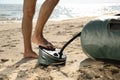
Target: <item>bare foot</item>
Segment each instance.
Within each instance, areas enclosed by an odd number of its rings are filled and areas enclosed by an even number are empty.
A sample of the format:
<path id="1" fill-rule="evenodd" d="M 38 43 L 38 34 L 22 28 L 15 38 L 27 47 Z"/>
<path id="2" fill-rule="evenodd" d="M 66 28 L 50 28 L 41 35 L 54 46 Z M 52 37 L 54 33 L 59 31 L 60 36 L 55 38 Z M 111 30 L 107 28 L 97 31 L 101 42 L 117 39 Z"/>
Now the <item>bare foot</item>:
<path id="1" fill-rule="evenodd" d="M 24 58 L 33 58 L 38 59 L 38 56 L 35 52 L 31 51 L 29 52 L 24 53 Z"/>
<path id="2" fill-rule="evenodd" d="M 43 37 L 35 37 L 33 34 L 32 38 L 32 42 L 40 46 L 44 47 L 48 49 L 53 50 L 55 49 L 55 47 Z"/>

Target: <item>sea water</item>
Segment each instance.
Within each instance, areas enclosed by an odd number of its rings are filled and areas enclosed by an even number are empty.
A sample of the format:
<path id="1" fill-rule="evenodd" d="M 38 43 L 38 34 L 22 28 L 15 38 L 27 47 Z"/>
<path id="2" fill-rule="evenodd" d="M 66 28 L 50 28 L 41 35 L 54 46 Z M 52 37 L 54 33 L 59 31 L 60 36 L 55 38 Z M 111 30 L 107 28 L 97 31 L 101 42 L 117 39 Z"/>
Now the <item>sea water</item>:
<path id="1" fill-rule="evenodd" d="M 120 3 L 100 3 L 102 4 L 96 3 L 98 4 L 92 3 L 94 4 L 90 3 L 90 4 L 88 3 L 86 4 L 61 4 L 57 5 L 53 12 L 53 13 L 50 18 L 51 19 L 68 19 L 81 17 L 92 16 L 97 16 L 106 14 L 117 13 L 120 11 Z M 3 19 L 3 20 L 6 19 L 14 19 L 21 20 L 23 15 L 23 5 L 21 4 L 0 4 L 0 20 Z M 35 19 L 37 19 L 39 12 L 39 10 L 41 6 L 41 4 L 37 4 L 36 8 L 36 12 L 34 18 Z"/>

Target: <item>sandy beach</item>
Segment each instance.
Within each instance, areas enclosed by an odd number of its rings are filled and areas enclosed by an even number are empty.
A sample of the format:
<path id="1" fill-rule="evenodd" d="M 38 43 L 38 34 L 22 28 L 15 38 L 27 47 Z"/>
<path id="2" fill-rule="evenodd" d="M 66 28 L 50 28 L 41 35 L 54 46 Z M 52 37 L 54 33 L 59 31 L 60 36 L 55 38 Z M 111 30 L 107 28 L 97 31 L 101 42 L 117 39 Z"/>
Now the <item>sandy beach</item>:
<path id="1" fill-rule="evenodd" d="M 94 61 L 90 59 L 86 56 L 82 50 L 81 45 L 80 38 L 78 38 L 71 43 L 64 51 L 67 56 L 66 66 L 50 66 L 46 67 L 40 66 L 37 65 L 37 59 L 23 59 L 23 38 L 21 30 L 21 22 L 13 21 L 0 21 L 0 80 L 119 80 L 120 78 L 120 66 L 116 64 L 106 63 L 107 62 Z M 58 48 L 60 49 L 64 44 L 76 34 L 81 31 L 86 23 L 94 18 L 95 17 L 82 17 L 84 18 L 73 19 L 57 21 L 48 21 L 44 29 L 44 34 L 47 40 L 48 40 Z M 31 45 L 33 45 L 33 49 L 37 54 L 38 52 L 38 46 L 34 44 Z M 35 26 L 35 21 L 34 23 L 34 28 Z"/>

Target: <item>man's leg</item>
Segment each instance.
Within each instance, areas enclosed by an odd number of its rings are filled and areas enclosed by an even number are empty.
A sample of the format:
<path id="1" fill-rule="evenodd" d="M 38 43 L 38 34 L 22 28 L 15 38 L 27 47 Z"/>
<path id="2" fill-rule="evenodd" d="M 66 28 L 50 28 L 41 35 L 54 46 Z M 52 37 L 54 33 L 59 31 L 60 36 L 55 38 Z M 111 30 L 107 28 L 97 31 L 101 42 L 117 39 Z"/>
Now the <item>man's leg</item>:
<path id="1" fill-rule="evenodd" d="M 46 0 L 43 4 L 40 10 L 40 11 L 37 23 L 35 30 L 35 31 L 32 38 L 32 42 L 37 44 L 38 45 L 45 47 L 49 49 L 54 49 L 54 46 L 44 38 L 43 34 L 43 30 L 44 26 L 51 14 L 53 10 L 59 1 L 60 0 Z"/>
<path id="2" fill-rule="evenodd" d="M 35 12 L 36 0 L 24 0 L 23 13 L 22 28 L 23 35 L 24 41 L 24 58 L 38 58 L 38 55 L 32 50 L 31 41 L 32 26 L 32 22 L 33 18 Z"/>

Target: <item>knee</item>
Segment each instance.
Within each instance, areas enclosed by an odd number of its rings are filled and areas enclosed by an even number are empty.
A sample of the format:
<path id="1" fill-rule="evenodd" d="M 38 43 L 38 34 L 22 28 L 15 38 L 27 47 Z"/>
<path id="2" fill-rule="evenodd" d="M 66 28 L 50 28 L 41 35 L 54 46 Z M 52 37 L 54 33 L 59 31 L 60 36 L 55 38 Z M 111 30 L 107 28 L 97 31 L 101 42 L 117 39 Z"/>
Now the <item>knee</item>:
<path id="1" fill-rule="evenodd" d="M 48 1 L 50 3 L 51 3 L 55 6 L 58 4 L 59 0 L 45 0 Z"/>
<path id="2" fill-rule="evenodd" d="M 30 18 L 33 18 L 35 12 L 35 8 L 33 7 L 27 7 L 23 9 L 23 15 Z"/>

